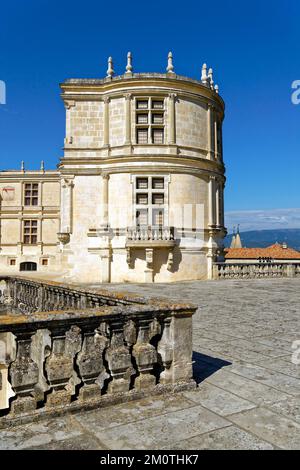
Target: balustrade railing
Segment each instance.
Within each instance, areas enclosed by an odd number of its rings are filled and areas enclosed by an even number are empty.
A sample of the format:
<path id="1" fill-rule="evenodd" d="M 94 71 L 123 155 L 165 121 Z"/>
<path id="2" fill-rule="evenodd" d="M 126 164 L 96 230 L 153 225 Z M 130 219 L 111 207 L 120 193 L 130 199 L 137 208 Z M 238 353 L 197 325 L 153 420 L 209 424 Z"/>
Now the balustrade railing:
<path id="1" fill-rule="evenodd" d="M 134 241 L 174 241 L 174 227 L 152 226 L 144 227 L 129 227 L 127 230 L 127 240 Z"/>
<path id="2" fill-rule="evenodd" d="M 192 316 L 197 307 L 187 304 L 170 304 L 159 300 L 155 301 L 102 291 L 86 291 L 82 290 L 38 281 L 5 277 L 6 289 L 3 298 L 13 305 L 24 304 L 23 313 L 0 315 L 0 428 L 13 423 L 21 423 L 43 416 L 64 413 L 69 410 L 88 409 L 159 393 L 195 387 L 192 377 Z M 94 302 L 96 308 L 85 308 Z M 53 307 L 56 311 L 42 311 Z M 62 307 L 67 304 L 68 310 Z"/>
<path id="3" fill-rule="evenodd" d="M 244 279 L 269 278 L 300 277 L 300 264 L 274 263 L 214 263 L 213 268 L 213 279 Z"/>

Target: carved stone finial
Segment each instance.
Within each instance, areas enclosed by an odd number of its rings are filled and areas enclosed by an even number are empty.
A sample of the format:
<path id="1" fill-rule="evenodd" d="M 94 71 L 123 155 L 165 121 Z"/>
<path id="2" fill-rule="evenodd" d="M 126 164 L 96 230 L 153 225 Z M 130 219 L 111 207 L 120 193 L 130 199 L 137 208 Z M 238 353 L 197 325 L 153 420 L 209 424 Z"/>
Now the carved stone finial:
<path id="1" fill-rule="evenodd" d="M 40 169 L 41 171 L 45 171 L 44 162 L 42 159 Z"/>
<path id="2" fill-rule="evenodd" d="M 214 89 L 213 73 L 213 69 L 211 68 L 209 68 L 208 73 L 208 78 L 211 89 Z"/>
<path id="3" fill-rule="evenodd" d="M 23 171 L 24 173 L 25 169 L 25 165 L 23 159 L 21 162 L 21 171 Z"/>
<path id="4" fill-rule="evenodd" d="M 173 57 L 172 52 L 169 52 L 168 55 L 168 64 L 166 69 L 168 74 L 172 74 L 176 73 L 174 71 L 173 61 Z"/>
<path id="5" fill-rule="evenodd" d="M 125 75 L 127 76 L 131 76 L 132 74 L 133 69 L 132 64 L 132 56 L 131 52 L 128 52 L 127 55 L 127 62 Z"/>
<path id="6" fill-rule="evenodd" d="M 207 85 L 207 78 L 208 80 L 207 73 L 207 66 L 205 62 L 202 67 L 201 82 L 205 85 Z"/>
<path id="7" fill-rule="evenodd" d="M 107 78 L 112 78 L 113 74 L 114 74 L 113 63 L 112 57 L 110 57 L 109 56 L 108 61 Z"/>
<path id="8" fill-rule="evenodd" d="M 219 94 L 219 86 L 216 84 L 214 88 L 216 93 Z"/>

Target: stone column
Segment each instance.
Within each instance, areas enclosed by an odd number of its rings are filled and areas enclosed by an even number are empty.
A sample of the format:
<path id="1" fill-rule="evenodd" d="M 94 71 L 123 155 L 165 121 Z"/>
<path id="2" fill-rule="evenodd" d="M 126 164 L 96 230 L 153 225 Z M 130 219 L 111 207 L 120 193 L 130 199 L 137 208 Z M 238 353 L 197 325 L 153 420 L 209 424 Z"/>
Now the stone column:
<path id="1" fill-rule="evenodd" d="M 125 132 L 125 145 L 131 145 L 131 99 L 132 95 L 129 93 L 128 93 L 124 95 L 125 99 L 125 127 L 126 125 Z"/>
<path id="2" fill-rule="evenodd" d="M 214 155 L 216 162 L 219 158 L 218 139 L 218 117 L 216 112 L 214 112 Z"/>
<path id="3" fill-rule="evenodd" d="M 104 115 L 103 119 L 104 123 L 104 140 L 103 144 L 105 147 L 109 147 L 109 106 L 110 98 L 108 97 L 104 97 L 103 102 L 104 100 Z"/>
<path id="4" fill-rule="evenodd" d="M 101 239 L 100 246 L 101 268 L 101 279 L 104 284 L 110 282 L 110 268 L 111 254 L 110 241 L 109 218 L 109 212 L 108 208 L 109 200 L 109 174 L 103 171 L 102 176 L 102 198 L 101 205 L 102 209 L 101 218 L 101 227 L 99 233 Z"/>
<path id="5" fill-rule="evenodd" d="M 108 184 L 109 180 L 109 174 L 104 172 L 102 174 L 102 202 L 101 200 L 102 205 L 101 224 L 101 226 L 106 227 L 109 225 L 108 201 L 109 197 L 109 188 Z"/>
<path id="6" fill-rule="evenodd" d="M 216 202 L 216 225 L 219 226 L 220 226 L 220 184 L 217 180 L 216 182 L 215 198 Z"/>
<path id="7" fill-rule="evenodd" d="M 213 106 L 210 104 L 208 104 L 207 107 L 207 143 L 208 159 L 213 160 L 213 153 L 212 149 L 213 135 L 212 120 L 212 116 Z"/>
<path id="8" fill-rule="evenodd" d="M 209 209 L 208 220 L 208 225 L 210 226 L 215 225 L 215 179 L 214 175 L 209 177 L 208 188 L 208 205 Z"/>
<path id="9" fill-rule="evenodd" d="M 74 184 L 72 179 L 67 178 L 63 178 L 61 186 L 61 232 L 66 233 L 72 233 L 72 191 Z"/>
<path id="10" fill-rule="evenodd" d="M 154 252 L 153 248 L 146 248 L 146 268 L 144 272 L 145 274 L 145 283 L 152 283 L 153 281 L 153 273 L 154 275 L 153 268 L 153 256 Z"/>
<path id="11" fill-rule="evenodd" d="M 223 228 L 224 226 L 224 186 L 223 182 L 221 182 L 220 187 L 220 206 L 221 212 L 220 223 Z"/>
<path id="12" fill-rule="evenodd" d="M 169 116 L 169 131 L 168 133 L 169 137 L 168 142 L 169 140 L 169 144 L 175 144 L 176 142 L 176 133 L 175 112 L 175 103 L 177 95 L 174 93 L 170 93 L 169 96 L 169 104 L 168 108 Z"/>
<path id="13" fill-rule="evenodd" d="M 66 129 L 65 144 L 72 144 L 73 142 L 72 132 L 71 123 L 71 108 L 75 106 L 75 101 L 73 100 L 68 100 L 63 104 L 65 104 L 66 114 Z"/>

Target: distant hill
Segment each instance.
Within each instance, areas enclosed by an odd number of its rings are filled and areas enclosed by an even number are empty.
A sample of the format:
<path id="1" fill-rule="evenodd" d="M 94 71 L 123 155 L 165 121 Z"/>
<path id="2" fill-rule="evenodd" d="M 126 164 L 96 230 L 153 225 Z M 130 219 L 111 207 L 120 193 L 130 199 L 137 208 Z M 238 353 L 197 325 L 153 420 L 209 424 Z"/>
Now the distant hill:
<path id="1" fill-rule="evenodd" d="M 277 242 L 281 243 L 285 242 L 290 247 L 300 251 L 300 228 L 298 229 L 258 230 L 243 232 L 240 233 L 242 243 L 244 247 L 266 247 Z M 226 236 L 224 241 L 226 247 L 229 247 L 232 239 L 232 233 Z"/>

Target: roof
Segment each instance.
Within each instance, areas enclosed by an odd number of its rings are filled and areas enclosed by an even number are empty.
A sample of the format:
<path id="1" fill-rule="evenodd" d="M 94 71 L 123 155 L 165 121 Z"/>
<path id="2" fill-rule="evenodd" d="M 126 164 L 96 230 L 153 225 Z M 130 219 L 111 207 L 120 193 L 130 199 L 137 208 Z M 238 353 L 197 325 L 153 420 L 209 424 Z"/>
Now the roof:
<path id="1" fill-rule="evenodd" d="M 256 259 L 260 258 L 287 259 L 300 259 L 300 252 L 291 248 L 285 247 L 277 243 L 265 248 L 229 248 L 225 249 L 225 259 Z"/>

